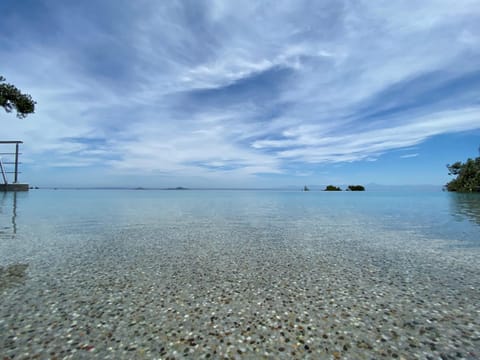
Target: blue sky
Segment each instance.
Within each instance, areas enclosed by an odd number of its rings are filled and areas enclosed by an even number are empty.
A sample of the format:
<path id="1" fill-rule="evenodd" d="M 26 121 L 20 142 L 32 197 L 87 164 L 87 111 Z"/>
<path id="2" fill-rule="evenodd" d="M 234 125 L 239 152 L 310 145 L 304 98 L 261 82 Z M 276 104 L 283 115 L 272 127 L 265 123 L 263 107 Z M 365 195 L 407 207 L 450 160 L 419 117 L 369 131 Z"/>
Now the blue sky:
<path id="1" fill-rule="evenodd" d="M 444 184 L 449 178 L 444 164 L 477 156 L 480 143 L 480 2 L 476 1 L 323 1 L 185 1 L 113 0 L 81 1 L 1 0 L 0 5 L 0 74 L 38 101 L 36 113 L 23 120 L 0 110 L 1 140 L 23 139 L 21 180 L 44 186 L 126 186 L 261 187 L 312 184 Z"/>

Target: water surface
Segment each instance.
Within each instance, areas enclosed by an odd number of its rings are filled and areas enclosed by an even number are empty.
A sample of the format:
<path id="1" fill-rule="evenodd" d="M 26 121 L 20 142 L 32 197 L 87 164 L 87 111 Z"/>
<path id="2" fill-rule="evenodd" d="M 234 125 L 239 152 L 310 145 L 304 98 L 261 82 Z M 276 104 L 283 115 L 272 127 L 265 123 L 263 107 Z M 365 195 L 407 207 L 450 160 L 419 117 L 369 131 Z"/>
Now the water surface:
<path id="1" fill-rule="evenodd" d="M 0 354 L 7 356 L 130 358 L 188 357 L 345 358 L 436 356 L 474 358 L 479 357 L 480 322 L 479 307 L 480 197 L 475 194 L 432 193 L 237 191 L 38 190 L 27 193 L 0 193 Z"/>

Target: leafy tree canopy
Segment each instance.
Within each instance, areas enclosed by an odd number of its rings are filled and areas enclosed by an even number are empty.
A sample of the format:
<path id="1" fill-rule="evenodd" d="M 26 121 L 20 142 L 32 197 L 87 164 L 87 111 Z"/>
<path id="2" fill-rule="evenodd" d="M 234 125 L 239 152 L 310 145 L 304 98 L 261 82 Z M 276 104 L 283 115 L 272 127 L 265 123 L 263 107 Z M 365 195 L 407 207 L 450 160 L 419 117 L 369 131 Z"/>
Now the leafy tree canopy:
<path id="1" fill-rule="evenodd" d="M 0 76 L 0 106 L 4 108 L 6 112 L 11 112 L 12 110 L 16 110 L 16 114 L 18 118 L 25 118 L 29 114 L 34 112 L 36 103 L 29 94 L 24 94 L 17 88 L 11 84 L 5 83 L 6 79 L 2 76 Z"/>
<path id="2" fill-rule="evenodd" d="M 465 163 L 458 161 L 452 164 L 448 164 L 447 167 L 449 171 L 449 175 L 457 176 L 456 178 L 447 183 L 446 187 L 448 191 L 467 192 L 480 192 L 480 157 L 473 159 L 469 158 Z"/>
<path id="3" fill-rule="evenodd" d="M 349 191 L 365 191 L 365 187 L 361 185 L 349 185 L 348 188 Z"/>

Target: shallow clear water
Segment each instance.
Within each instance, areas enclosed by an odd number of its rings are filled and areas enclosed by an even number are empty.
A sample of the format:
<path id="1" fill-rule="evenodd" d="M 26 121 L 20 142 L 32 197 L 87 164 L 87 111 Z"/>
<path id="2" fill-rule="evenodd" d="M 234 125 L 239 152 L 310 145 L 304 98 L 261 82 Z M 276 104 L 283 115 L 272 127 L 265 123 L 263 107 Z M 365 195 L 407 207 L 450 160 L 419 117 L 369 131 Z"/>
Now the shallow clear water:
<path id="1" fill-rule="evenodd" d="M 0 193 L 0 354 L 8 356 L 41 356 L 118 358 L 144 356 L 148 358 L 189 356 L 194 358 L 212 356 L 347 358 L 393 356 L 408 358 L 427 354 L 471 358 L 479 357 L 480 323 L 478 308 L 480 275 L 478 261 L 480 253 L 480 196 L 448 193 L 427 193 L 239 191 L 38 190 L 27 193 Z"/>
<path id="2" fill-rule="evenodd" d="M 126 229 L 158 228 L 168 223 L 180 224 L 210 222 L 252 223 L 267 230 L 273 222 L 286 224 L 298 221 L 314 222 L 319 221 L 331 226 L 347 226 L 362 223 L 390 229 L 412 231 L 422 236 L 440 238 L 450 241 L 452 246 L 463 245 L 480 246 L 480 195 L 433 192 L 392 193 L 382 192 L 333 193 L 317 192 L 263 191 L 153 191 L 106 190 L 41 190 L 28 193 L 0 193 L 0 236 L 21 238 L 43 229 L 45 236 L 58 236 L 64 233 L 109 233 Z"/>

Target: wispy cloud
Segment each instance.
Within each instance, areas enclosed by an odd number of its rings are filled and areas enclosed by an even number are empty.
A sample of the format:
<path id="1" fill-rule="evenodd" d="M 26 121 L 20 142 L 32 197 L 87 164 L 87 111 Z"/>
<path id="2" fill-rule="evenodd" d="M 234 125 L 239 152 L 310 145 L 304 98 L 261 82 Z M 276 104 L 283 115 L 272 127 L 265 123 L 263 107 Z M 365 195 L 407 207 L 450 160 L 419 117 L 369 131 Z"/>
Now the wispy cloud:
<path id="1" fill-rule="evenodd" d="M 448 132 L 460 132 L 474 129 L 479 127 L 480 113 L 480 107 L 453 111 L 441 112 L 414 118 L 404 123 L 379 128 L 358 130 L 354 128 L 343 129 L 343 133 L 336 133 L 332 135 L 324 134 L 322 127 L 318 125 L 304 126 L 290 129 L 282 133 L 284 139 L 276 140 L 262 140 L 256 141 L 251 145 L 255 148 L 272 148 L 281 149 L 277 151 L 278 157 L 300 159 L 307 162 L 337 162 L 361 160 L 371 156 L 379 155 L 388 150 L 409 147 L 418 144 L 432 136 Z"/>
<path id="2" fill-rule="evenodd" d="M 419 154 L 417 153 L 411 153 L 413 154 L 409 154 L 401 155 L 400 158 L 413 158 L 419 156 Z"/>
<path id="3" fill-rule="evenodd" d="M 376 160 L 389 151 L 416 146 L 437 135 L 480 129 L 480 108 L 478 104 L 480 37 L 480 8 L 477 1 L 463 0 L 453 8 L 450 1 L 425 1 L 415 4 L 384 1 L 374 4 L 368 1 L 277 1 L 273 7 L 268 3 L 242 3 L 219 1 L 178 1 L 163 3 L 152 1 L 103 1 L 96 10 L 90 4 L 38 1 L 33 8 L 13 0 L 6 0 L 0 6 L 4 20 L 0 25 L 0 52 L 3 76 L 34 96 L 38 103 L 38 113 L 24 121 L 13 120 L 1 114 L 2 138 L 22 138 L 25 142 L 26 162 L 41 162 L 46 166 L 105 166 L 111 171 L 136 171 L 204 177 L 227 176 L 250 177 L 265 173 L 298 176 L 311 173 L 311 169 L 299 170 L 299 165 Z"/>

